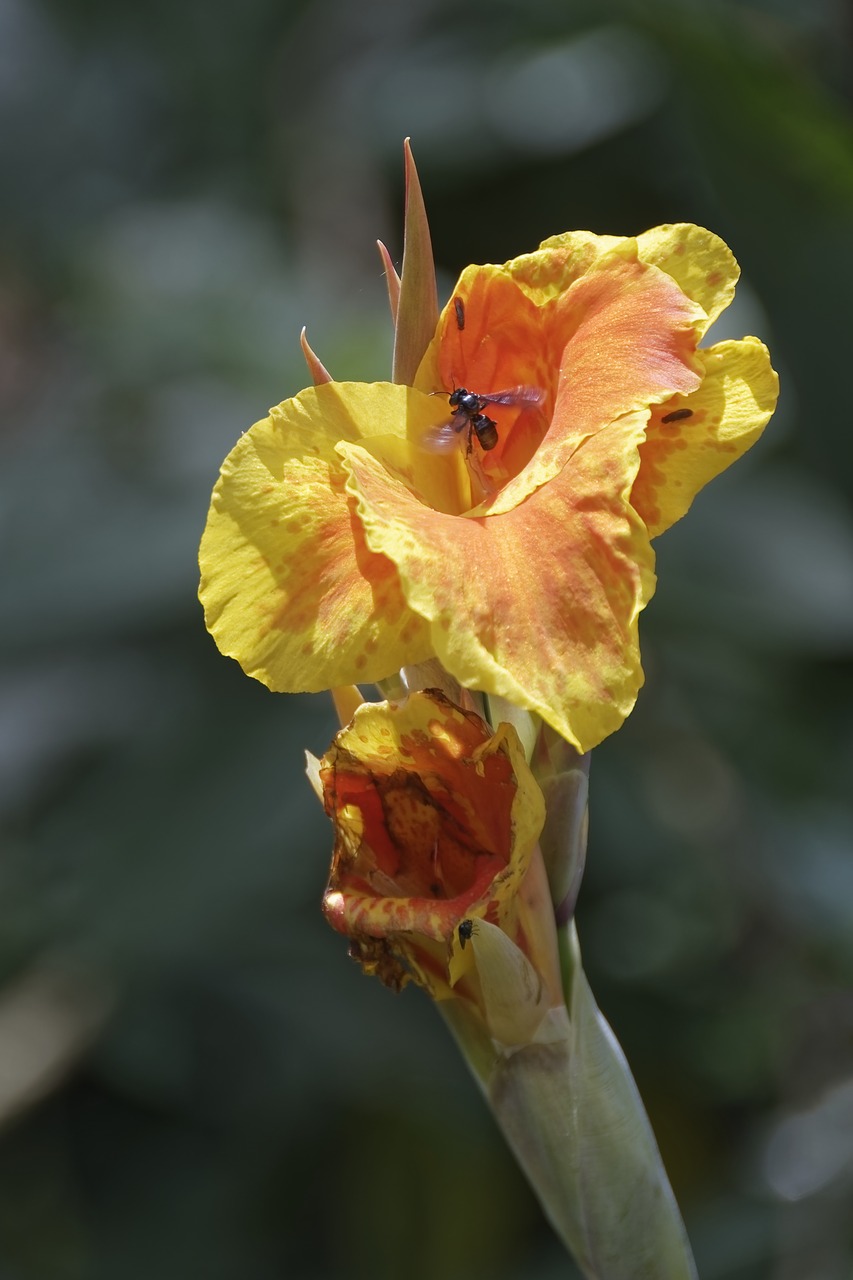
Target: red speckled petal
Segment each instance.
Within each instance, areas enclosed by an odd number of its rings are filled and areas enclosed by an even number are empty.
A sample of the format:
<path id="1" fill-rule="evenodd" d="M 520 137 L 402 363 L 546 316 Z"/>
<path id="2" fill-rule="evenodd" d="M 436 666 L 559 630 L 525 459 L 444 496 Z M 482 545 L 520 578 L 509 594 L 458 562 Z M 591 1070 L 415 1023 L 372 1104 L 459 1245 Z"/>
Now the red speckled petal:
<path id="1" fill-rule="evenodd" d="M 449 993 L 448 966 L 454 932 L 462 918 L 474 914 L 502 925 L 513 917 L 515 898 L 544 820 L 544 802 L 526 764 L 515 731 L 504 725 L 494 736 L 481 719 L 456 707 L 437 691 L 412 694 L 404 704 L 364 704 L 337 738 L 320 765 L 326 808 L 336 827 L 336 850 L 323 910 L 334 928 L 361 942 L 386 940 L 433 992 Z M 370 946 L 366 955 L 386 965 L 386 979 L 395 972 L 387 949 Z"/>

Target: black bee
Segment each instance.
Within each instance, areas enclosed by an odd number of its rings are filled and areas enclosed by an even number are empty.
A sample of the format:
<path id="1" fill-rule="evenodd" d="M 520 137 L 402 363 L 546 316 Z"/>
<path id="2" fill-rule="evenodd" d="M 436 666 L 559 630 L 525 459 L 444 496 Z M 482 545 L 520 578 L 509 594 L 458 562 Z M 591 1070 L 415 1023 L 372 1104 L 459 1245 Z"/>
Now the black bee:
<path id="1" fill-rule="evenodd" d="M 467 941 L 472 937 L 474 930 L 474 921 L 471 919 L 463 919 L 458 926 L 458 930 L 460 947 L 464 950 Z"/>
<path id="2" fill-rule="evenodd" d="M 462 387 L 456 388 L 449 396 L 449 406 L 453 413 L 449 422 L 431 430 L 426 441 L 427 447 L 437 451 L 443 451 L 458 442 L 461 433 L 467 429 L 467 454 L 471 453 L 475 436 L 484 451 L 494 449 L 498 442 L 497 423 L 483 411 L 490 405 L 530 408 L 540 404 L 544 398 L 542 390 L 535 387 L 521 385 L 510 389 L 489 394 L 479 394 Z"/>

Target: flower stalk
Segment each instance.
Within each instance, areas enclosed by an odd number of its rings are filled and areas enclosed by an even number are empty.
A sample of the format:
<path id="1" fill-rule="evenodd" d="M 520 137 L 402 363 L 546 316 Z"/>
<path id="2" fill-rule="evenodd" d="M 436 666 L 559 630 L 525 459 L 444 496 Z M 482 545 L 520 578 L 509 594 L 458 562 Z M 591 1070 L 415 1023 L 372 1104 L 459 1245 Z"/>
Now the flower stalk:
<path id="1" fill-rule="evenodd" d="M 597 1006 L 584 972 L 573 918 L 558 930 L 566 1004 L 551 1013 L 547 1029 L 511 1052 L 499 1051 L 452 1001 L 438 1005 L 508 1143 L 535 1192 L 549 1220 L 588 1280 L 694 1280 L 697 1275 L 687 1236 L 642 1101 L 621 1048 Z M 576 811 L 570 814 L 565 792 L 561 794 L 560 811 L 575 832 L 585 828 L 586 797 L 582 788 L 577 789 Z"/>

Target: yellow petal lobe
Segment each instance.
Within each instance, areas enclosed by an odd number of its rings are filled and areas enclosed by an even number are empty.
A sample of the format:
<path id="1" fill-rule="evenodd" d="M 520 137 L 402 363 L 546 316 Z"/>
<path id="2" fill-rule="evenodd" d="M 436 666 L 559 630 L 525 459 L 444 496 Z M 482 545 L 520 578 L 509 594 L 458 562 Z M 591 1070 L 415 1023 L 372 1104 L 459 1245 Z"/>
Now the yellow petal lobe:
<path id="1" fill-rule="evenodd" d="M 632 492 L 632 503 L 648 527 L 650 536 L 656 537 L 684 515 L 700 489 L 740 457 L 759 437 L 774 410 L 778 394 L 778 381 L 765 346 L 754 337 L 736 341 L 726 341 L 701 352 L 706 370 L 700 388 L 688 396 L 678 397 L 654 408 L 640 452 L 640 468 Z"/>
<path id="2" fill-rule="evenodd" d="M 276 691 L 311 691 L 380 679 L 402 666 L 431 656 L 428 629 L 406 604 L 394 563 L 369 549 L 345 486 L 346 476 L 334 447 L 340 441 L 389 436 L 405 452 L 409 438 L 422 438 L 439 411 L 436 401 L 393 384 L 342 384 L 333 382 L 307 390 L 280 405 L 243 435 L 227 458 L 215 489 L 200 549 L 201 595 L 207 625 L 222 652 L 237 659 L 246 672 Z"/>
<path id="3" fill-rule="evenodd" d="M 702 327 L 702 333 L 732 301 L 740 270 L 732 252 L 721 238 L 702 227 L 680 223 L 656 227 L 636 237 L 641 260 L 661 269 L 673 278 L 685 294 L 701 306 L 708 317 L 708 323 Z"/>

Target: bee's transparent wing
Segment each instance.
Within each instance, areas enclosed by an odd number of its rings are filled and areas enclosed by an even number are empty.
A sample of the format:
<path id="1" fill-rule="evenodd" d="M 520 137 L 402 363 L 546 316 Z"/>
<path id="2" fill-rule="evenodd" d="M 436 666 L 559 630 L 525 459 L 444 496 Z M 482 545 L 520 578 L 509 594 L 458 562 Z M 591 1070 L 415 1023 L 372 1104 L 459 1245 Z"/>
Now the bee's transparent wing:
<path id="1" fill-rule="evenodd" d="M 481 399 L 491 404 L 529 408 L 541 404 L 545 397 L 544 391 L 540 388 L 527 385 L 519 385 L 505 390 L 481 396 Z"/>
<path id="2" fill-rule="evenodd" d="M 447 453 L 458 447 L 462 440 L 462 433 L 467 424 L 467 420 L 459 421 L 452 419 L 439 425 L 429 428 L 419 441 L 420 447 L 429 452 L 438 453 Z"/>

